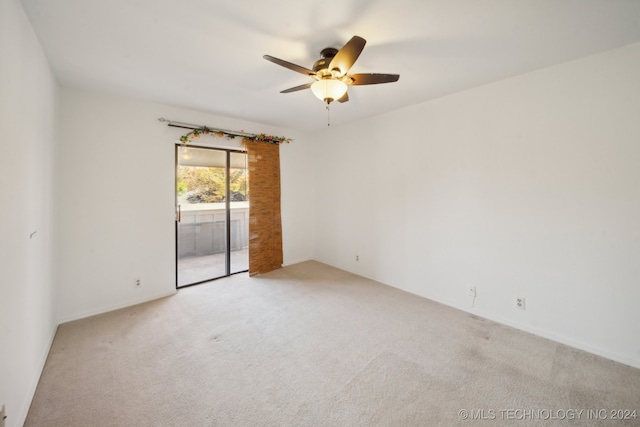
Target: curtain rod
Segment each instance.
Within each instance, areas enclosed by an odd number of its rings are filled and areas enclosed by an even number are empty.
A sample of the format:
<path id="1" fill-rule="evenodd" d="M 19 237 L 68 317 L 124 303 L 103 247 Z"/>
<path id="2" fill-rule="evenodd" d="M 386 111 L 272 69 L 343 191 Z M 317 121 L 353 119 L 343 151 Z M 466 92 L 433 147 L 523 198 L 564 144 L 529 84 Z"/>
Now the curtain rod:
<path id="1" fill-rule="evenodd" d="M 271 135 L 247 133 L 242 131 L 232 131 L 187 123 L 169 120 L 164 118 L 159 118 L 158 121 L 169 124 L 168 126 L 187 129 L 191 129 L 193 131 L 180 138 L 181 142 L 185 143 L 189 141 L 193 135 L 198 136 L 202 133 L 206 134 L 210 132 L 229 138 L 241 137 L 245 141 L 249 140 L 280 144 L 284 142 L 290 142 L 291 138 L 280 137 Z"/>
<path id="2" fill-rule="evenodd" d="M 159 118 L 158 121 L 167 123 L 168 126 L 188 129 L 197 129 L 208 128 L 214 131 L 218 131 L 223 132 L 227 134 L 246 137 L 255 137 L 259 135 L 255 134 L 239 131 L 231 131 L 212 127 L 181 122 L 169 120 L 164 118 Z"/>

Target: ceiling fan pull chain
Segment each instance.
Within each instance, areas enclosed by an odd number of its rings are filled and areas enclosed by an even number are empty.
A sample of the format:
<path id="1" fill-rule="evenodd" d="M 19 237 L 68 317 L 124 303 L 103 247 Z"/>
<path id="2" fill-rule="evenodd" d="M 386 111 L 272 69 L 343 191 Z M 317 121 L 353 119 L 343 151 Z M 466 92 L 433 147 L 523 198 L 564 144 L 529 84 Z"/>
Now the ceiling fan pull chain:
<path id="1" fill-rule="evenodd" d="M 328 101 L 326 105 L 327 115 L 327 126 L 330 126 L 330 105 Z"/>

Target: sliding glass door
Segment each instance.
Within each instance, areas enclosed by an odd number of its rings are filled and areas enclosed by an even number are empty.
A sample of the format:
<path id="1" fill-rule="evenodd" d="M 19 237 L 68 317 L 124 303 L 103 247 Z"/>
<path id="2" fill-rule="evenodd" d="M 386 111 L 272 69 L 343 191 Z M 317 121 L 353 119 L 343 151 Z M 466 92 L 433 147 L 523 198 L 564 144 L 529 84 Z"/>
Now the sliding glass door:
<path id="1" fill-rule="evenodd" d="M 213 279 L 248 270 L 248 224 L 249 210 L 247 160 L 247 153 L 230 150 L 206 148 L 176 145 L 176 236 L 177 288 L 205 282 Z"/>

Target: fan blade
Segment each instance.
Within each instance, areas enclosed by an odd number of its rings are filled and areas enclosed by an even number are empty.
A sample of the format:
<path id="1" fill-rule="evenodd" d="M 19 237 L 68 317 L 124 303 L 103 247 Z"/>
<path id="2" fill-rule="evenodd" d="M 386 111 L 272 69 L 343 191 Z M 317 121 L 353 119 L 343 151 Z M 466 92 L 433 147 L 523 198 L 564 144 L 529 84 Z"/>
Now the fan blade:
<path id="1" fill-rule="evenodd" d="M 354 74 L 349 76 L 352 80 L 351 85 L 365 85 L 385 83 L 396 82 L 401 77 L 397 74 L 386 74 L 368 73 L 363 74 Z"/>
<path id="2" fill-rule="evenodd" d="M 338 98 L 338 102 L 343 103 L 349 101 L 349 99 L 348 92 L 344 92 L 346 93 L 339 99 Z"/>
<path id="3" fill-rule="evenodd" d="M 288 93 L 302 90 L 310 88 L 313 82 L 311 83 L 310 83 L 294 87 L 282 91 L 279 93 Z"/>
<path id="4" fill-rule="evenodd" d="M 306 68 L 272 56 L 268 55 L 264 55 L 263 58 L 267 60 L 276 64 L 305 75 L 312 76 L 316 74 L 314 71 Z"/>
<path id="5" fill-rule="evenodd" d="M 331 71 L 336 69 L 339 70 L 340 76 L 346 74 L 356 61 L 363 49 L 366 43 L 365 39 L 358 36 L 354 36 L 339 50 L 330 63 L 328 69 Z"/>

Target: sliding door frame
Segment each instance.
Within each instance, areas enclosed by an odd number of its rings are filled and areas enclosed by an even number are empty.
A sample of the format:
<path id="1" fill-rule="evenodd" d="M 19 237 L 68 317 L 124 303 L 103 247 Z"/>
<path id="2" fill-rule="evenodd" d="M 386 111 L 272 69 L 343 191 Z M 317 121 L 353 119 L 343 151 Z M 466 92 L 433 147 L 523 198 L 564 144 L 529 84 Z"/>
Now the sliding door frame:
<path id="1" fill-rule="evenodd" d="M 246 150 L 225 148 L 221 148 L 209 146 L 191 144 L 187 145 L 192 148 L 215 150 L 225 152 L 226 164 L 225 177 L 225 227 L 226 231 L 225 254 L 225 275 L 192 283 L 180 286 L 178 286 L 179 282 L 178 272 L 179 252 L 178 231 L 181 214 L 178 203 L 177 191 L 178 183 L 179 149 L 186 146 L 176 142 L 174 153 L 174 179 L 175 225 L 175 232 L 174 236 L 175 244 L 175 279 L 176 289 L 181 289 L 223 278 L 236 274 L 244 273 L 248 272 L 248 263 L 246 270 L 231 273 L 231 210 L 230 206 L 231 202 L 230 191 L 231 154 L 236 153 L 248 155 Z"/>

